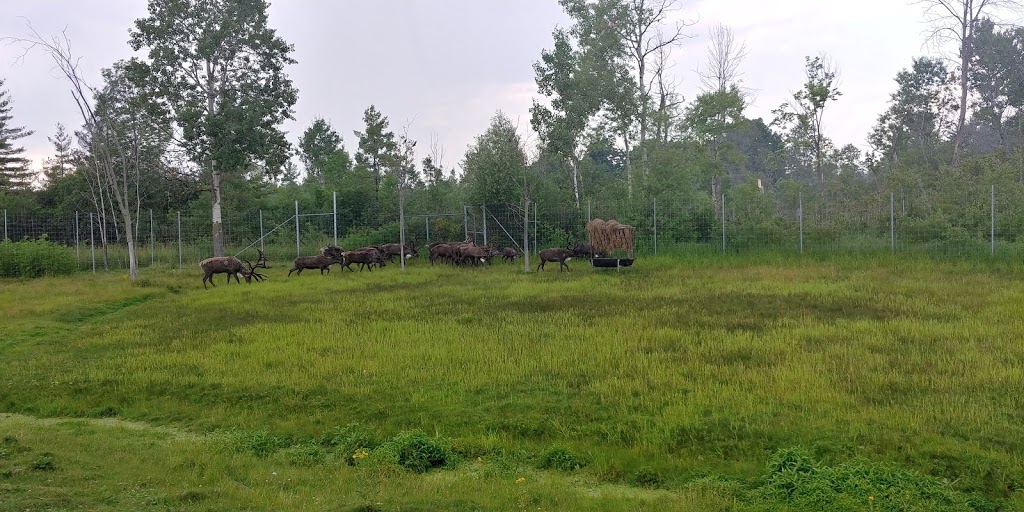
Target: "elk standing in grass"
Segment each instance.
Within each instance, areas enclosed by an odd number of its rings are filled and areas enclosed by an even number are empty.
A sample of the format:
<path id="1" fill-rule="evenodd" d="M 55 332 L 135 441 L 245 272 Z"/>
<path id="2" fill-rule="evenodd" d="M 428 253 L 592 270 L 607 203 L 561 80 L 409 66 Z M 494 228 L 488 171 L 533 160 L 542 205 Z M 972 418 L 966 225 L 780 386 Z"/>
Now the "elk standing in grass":
<path id="1" fill-rule="evenodd" d="M 543 271 L 546 262 L 558 262 L 560 265 L 560 272 L 563 266 L 566 271 L 570 271 L 566 262 L 570 260 L 574 255 L 573 251 L 561 248 L 551 248 L 540 251 L 538 255 L 540 260 L 537 271 Z"/>
<path id="2" fill-rule="evenodd" d="M 393 243 L 389 244 L 385 244 L 378 248 L 383 254 L 389 262 L 393 263 L 395 257 L 404 257 L 405 259 L 416 258 L 418 257 L 418 251 L 414 248 L 407 245 L 403 248 L 402 244 Z"/>
<path id="3" fill-rule="evenodd" d="M 206 283 L 216 286 L 213 280 L 214 274 L 227 273 L 227 282 L 228 284 L 233 276 L 240 285 L 239 277 L 244 278 L 247 283 L 251 283 L 252 278 L 260 282 L 264 280 L 265 276 L 256 272 L 255 268 L 269 268 L 265 254 L 258 249 L 259 257 L 254 267 L 249 261 L 240 260 L 235 257 L 213 257 L 203 260 L 199 263 L 204 272 L 203 282 L 205 290 L 207 288 Z"/>
<path id="4" fill-rule="evenodd" d="M 383 253 L 375 247 L 366 247 L 346 252 L 344 256 L 344 262 L 341 264 L 352 272 L 351 264 L 356 263 L 360 265 L 360 272 L 364 267 L 369 269 L 372 272 L 373 265 L 378 265 L 382 267 L 386 266 L 385 259 Z"/>
<path id="5" fill-rule="evenodd" d="M 289 271 L 288 278 L 294 272 L 299 276 L 304 269 L 319 269 L 323 276 L 325 269 L 329 275 L 331 265 L 338 264 L 344 264 L 344 260 L 345 252 L 339 247 L 330 246 L 321 249 L 321 254 L 313 256 L 296 258 L 294 261 L 294 268 Z"/>
<path id="6" fill-rule="evenodd" d="M 509 261 L 514 263 L 519 254 L 515 248 L 505 247 L 500 250 L 499 253 L 502 257 L 502 261 Z"/>

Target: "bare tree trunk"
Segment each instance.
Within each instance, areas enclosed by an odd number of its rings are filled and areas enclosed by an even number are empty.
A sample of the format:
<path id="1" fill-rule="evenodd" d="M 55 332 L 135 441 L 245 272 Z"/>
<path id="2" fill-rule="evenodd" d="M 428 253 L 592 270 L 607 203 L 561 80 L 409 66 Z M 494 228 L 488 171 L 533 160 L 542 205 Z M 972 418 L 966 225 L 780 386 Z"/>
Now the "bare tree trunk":
<path id="1" fill-rule="evenodd" d="M 579 168 L 579 162 L 575 155 L 570 158 L 570 163 L 572 174 L 572 179 L 574 199 L 577 210 L 581 209 L 580 194 L 580 184 L 578 168 Z"/>
<path id="2" fill-rule="evenodd" d="M 210 189 L 212 206 L 211 210 L 212 226 L 213 256 L 219 257 L 224 255 L 224 238 L 221 205 L 221 178 L 216 159 L 208 156 L 207 160 L 211 177 L 211 185 Z M 213 116 L 216 111 L 217 90 L 215 73 L 212 63 L 206 62 L 207 74 L 207 101 L 208 115 Z"/>
<path id="3" fill-rule="evenodd" d="M 625 167 L 628 199 L 632 199 L 634 186 L 633 172 L 631 158 L 631 150 L 630 141 L 628 135 L 623 135 L 625 152 Z"/>
<path id="4" fill-rule="evenodd" d="M 215 256 L 223 256 L 224 252 L 224 238 L 221 207 L 221 177 L 219 172 L 215 170 L 211 174 L 211 192 L 212 208 L 213 250 Z M 215 163 L 211 166 L 215 167 Z"/>
<path id="5" fill-rule="evenodd" d="M 967 42 L 962 50 L 960 87 L 961 87 L 958 117 L 952 161 L 952 165 L 957 168 L 960 164 L 964 135 L 964 127 L 967 113 L 969 89 L 968 74 L 968 70 L 970 65 L 969 58 L 969 54 L 966 45 L 971 44 Z"/>

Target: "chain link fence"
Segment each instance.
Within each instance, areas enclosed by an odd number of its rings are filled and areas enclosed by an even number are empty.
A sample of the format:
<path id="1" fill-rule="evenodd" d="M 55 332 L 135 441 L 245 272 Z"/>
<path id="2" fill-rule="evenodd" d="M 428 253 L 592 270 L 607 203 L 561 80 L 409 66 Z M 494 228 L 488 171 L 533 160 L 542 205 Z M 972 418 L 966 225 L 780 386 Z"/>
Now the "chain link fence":
<path id="1" fill-rule="evenodd" d="M 404 219 L 407 244 L 422 249 L 431 242 L 471 239 L 476 243 L 531 252 L 588 241 L 586 223 L 593 218 L 612 219 L 635 226 L 637 257 L 691 253 L 718 254 L 754 253 L 809 254 L 925 254 L 938 257 L 980 258 L 1001 255 L 1016 257 L 1024 246 L 1024 188 L 1002 191 L 992 186 L 964 192 L 940 209 L 926 195 L 885 192 L 859 195 L 854 202 L 816 192 L 766 194 L 755 189 L 732 191 L 712 200 L 704 196 L 694 199 L 660 197 L 641 202 L 603 203 L 582 199 L 579 207 L 516 203 L 462 206 L 461 211 L 418 211 L 406 208 L 405 218 L 399 220 L 397 211 L 372 221 L 345 219 L 336 198 L 330 211 L 303 211 L 296 201 L 294 208 L 224 213 L 225 253 L 255 260 L 257 247 L 273 261 L 286 262 L 298 256 L 314 254 L 328 244 L 348 248 L 397 242 Z M 3 209 L 3 236 L 5 240 L 46 238 L 74 249 L 83 270 L 125 269 L 129 264 L 117 216 L 84 211 L 61 217 L 44 217 Z M 212 231 L 210 214 L 140 211 L 134 231 L 140 266 L 190 268 L 212 254 Z"/>

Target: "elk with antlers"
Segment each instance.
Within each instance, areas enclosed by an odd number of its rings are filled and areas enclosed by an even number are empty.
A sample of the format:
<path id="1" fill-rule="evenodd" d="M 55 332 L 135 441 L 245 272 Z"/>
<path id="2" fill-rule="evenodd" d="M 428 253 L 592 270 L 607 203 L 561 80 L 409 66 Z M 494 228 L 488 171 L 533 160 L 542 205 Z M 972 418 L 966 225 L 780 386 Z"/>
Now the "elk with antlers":
<path id="1" fill-rule="evenodd" d="M 220 273 L 227 273 L 227 282 L 228 284 L 233 276 L 240 285 L 240 277 L 245 279 L 246 283 L 251 283 L 252 278 L 260 282 L 264 280 L 265 276 L 256 272 L 255 268 L 270 268 L 267 264 L 266 258 L 263 252 L 259 250 L 259 257 L 255 266 L 246 260 L 241 260 L 231 256 L 206 258 L 200 262 L 200 266 L 204 271 L 203 283 L 206 290 L 206 283 L 216 286 L 213 280 L 214 275 Z"/>

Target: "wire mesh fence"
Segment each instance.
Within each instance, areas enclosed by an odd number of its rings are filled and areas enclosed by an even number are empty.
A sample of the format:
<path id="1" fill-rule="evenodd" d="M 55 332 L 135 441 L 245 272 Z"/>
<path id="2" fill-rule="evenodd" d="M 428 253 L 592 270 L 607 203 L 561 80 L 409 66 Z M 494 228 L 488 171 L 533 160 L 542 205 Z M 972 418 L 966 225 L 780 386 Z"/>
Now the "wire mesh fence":
<path id="1" fill-rule="evenodd" d="M 404 222 L 407 245 L 422 247 L 434 242 L 472 240 L 479 244 L 534 253 L 549 247 L 568 247 L 588 240 L 587 222 L 592 219 L 613 219 L 635 227 L 637 256 L 690 253 L 810 253 L 848 254 L 923 253 L 935 256 L 982 257 L 1024 254 L 1024 189 L 1002 190 L 983 186 L 945 199 L 941 207 L 924 194 L 889 192 L 862 194 L 854 202 L 814 192 L 768 194 L 739 190 L 714 198 L 657 197 L 645 201 L 609 203 L 581 199 L 580 207 L 520 202 L 484 205 L 464 205 L 460 211 L 418 211 L 406 208 Z M 397 242 L 400 238 L 398 211 L 369 220 L 353 220 L 338 212 L 345 206 L 336 203 L 330 211 L 303 211 L 296 202 L 293 208 L 224 213 L 223 222 L 225 253 L 253 259 L 260 248 L 273 261 L 289 261 L 297 256 L 317 253 L 320 247 L 333 244 L 348 248 Z M 129 264 L 121 225 L 115 215 L 81 211 L 59 217 L 4 210 L 4 240 L 33 239 L 43 237 L 74 249 L 83 270 L 125 269 Z M 140 266 L 191 267 L 212 254 L 212 225 L 209 213 L 139 211 L 133 231 Z"/>

